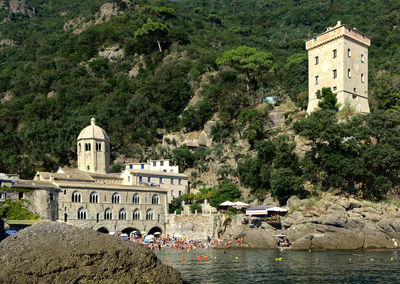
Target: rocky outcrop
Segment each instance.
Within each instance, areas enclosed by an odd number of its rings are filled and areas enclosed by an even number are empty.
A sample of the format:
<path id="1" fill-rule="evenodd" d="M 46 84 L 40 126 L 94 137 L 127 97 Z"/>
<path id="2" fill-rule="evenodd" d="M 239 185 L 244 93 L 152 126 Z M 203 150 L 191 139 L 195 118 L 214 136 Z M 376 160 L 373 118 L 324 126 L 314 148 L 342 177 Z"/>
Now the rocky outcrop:
<path id="1" fill-rule="evenodd" d="M 124 51 L 117 45 L 113 45 L 115 46 L 106 47 L 99 51 L 99 56 L 109 59 L 111 61 L 115 61 L 124 56 Z"/>
<path id="2" fill-rule="evenodd" d="M 327 194 L 322 198 L 314 198 L 302 200 L 294 196 L 288 200 L 287 206 L 289 213 L 281 219 L 282 229 L 278 230 L 266 224 L 260 229 L 253 229 L 234 221 L 226 230 L 228 236 L 234 239 L 241 234 L 246 237 L 244 243 L 250 247 L 259 247 L 262 243 L 264 248 L 277 248 L 276 241 L 273 235 L 286 235 L 292 243 L 292 249 L 304 250 L 313 249 L 334 250 L 391 249 L 396 248 L 393 239 L 400 243 L 400 209 L 393 205 L 378 204 L 370 202 L 357 200 L 353 198 L 336 196 Z"/>
<path id="3" fill-rule="evenodd" d="M 120 238 L 55 222 L 48 222 L 35 225 L 21 231 L 14 235 L 7 238 L 0 243 L 0 261 L 1 265 L 0 276 L 0 283 L 185 283 L 178 271 L 164 264 L 149 250 L 141 245 L 125 241 Z"/>
<path id="4" fill-rule="evenodd" d="M 104 4 L 100 7 L 100 11 L 95 14 L 95 19 L 86 22 L 84 17 L 78 17 L 73 19 L 69 21 L 64 24 L 64 31 L 67 31 L 71 29 L 73 30 L 73 34 L 79 34 L 91 26 L 103 23 L 107 21 L 111 18 L 111 16 L 119 14 L 120 12 L 119 8 L 117 4 L 112 2 L 108 2 Z"/>

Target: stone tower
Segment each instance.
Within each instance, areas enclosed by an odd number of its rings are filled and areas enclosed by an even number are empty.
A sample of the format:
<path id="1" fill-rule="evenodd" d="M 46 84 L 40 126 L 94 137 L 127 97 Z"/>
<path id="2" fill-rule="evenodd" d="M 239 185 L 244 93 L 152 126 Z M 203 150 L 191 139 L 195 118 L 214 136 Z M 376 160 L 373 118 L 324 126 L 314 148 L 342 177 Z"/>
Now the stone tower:
<path id="1" fill-rule="evenodd" d="M 79 170 L 84 171 L 95 173 L 106 173 L 109 171 L 110 157 L 110 140 L 105 131 L 101 128 L 95 124 L 95 118 L 91 118 L 91 124 L 83 129 L 80 133 L 77 139 L 78 166 Z"/>
<path id="2" fill-rule="evenodd" d="M 310 113 L 318 107 L 318 100 L 316 96 L 316 92 L 324 87 L 330 87 L 334 94 L 335 93 L 341 108 L 348 102 L 359 113 L 369 113 L 368 94 L 368 48 L 370 45 L 370 38 L 364 34 L 354 29 L 342 24 L 339 20 L 336 26 L 327 28 L 327 31 L 306 42 L 306 48 L 308 52 L 309 68 L 309 98 L 307 112 Z"/>

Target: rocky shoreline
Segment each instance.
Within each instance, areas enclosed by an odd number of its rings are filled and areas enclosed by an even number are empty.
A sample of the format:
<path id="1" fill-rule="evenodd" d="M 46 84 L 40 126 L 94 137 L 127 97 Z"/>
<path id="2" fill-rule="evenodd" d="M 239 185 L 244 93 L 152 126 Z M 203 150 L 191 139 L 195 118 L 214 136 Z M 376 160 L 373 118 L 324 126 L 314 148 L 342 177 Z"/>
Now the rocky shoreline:
<path id="1" fill-rule="evenodd" d="M 225 237 L 231 239 L 233 244 L 238 237 L 244 236 L 244 243 L 240 246 L 228 246 L 231 248 L 236 247 L 266 249 L 278 249 L 276 235 L 286 235 L 292 244 L 290 248 L 284 248 L 290 250 L 384 250 L 399 249 L 396 243 L 400 245 L 400 210 L 395 204 L 383 204 L 357 200 L 349 197 L 336 196 L 328 194 L 321 198 L 301 200 L 294 196 L 289 199 L 287 204 L 288 214 L 281 219 L 282 229 L 277 229 L 265 223 L 259 228 L 251 228 L 247 225 L 243 225 L 241 221 L 244 215 L 239 215 L 232 217 L 230 225 L 226 227 Z M 225 245 L 220 248 L 227 248 Z"/>
<path id="2" fill-rule="evenodd" d="M 0 242 L 0 283 L 169 283 L 173 284 L 188 283 L 181 278 L 180 272 L 167 265 L 163 264 L 150 250 L 139 244 L 127 242 L 119 238 L 87 229 L 83 229 L 57 222 L 47 222 L 34 225 L 20 231 L 16 234 L 7 238 Z"/>

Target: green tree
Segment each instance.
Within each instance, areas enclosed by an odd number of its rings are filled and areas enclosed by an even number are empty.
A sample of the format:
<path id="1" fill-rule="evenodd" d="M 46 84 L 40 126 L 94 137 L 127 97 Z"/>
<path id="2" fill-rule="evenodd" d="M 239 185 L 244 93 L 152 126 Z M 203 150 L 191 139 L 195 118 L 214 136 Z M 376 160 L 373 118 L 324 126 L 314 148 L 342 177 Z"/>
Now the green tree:
<path id="1" fill-rule="evenodd" d="M 389 109 L 400 110 L 400 75 L 395 75 L 385 72 L 376 79 L 373 90 L 373 98 L 377 100 L 377 108 L 386 110 Z"/>
<path id="2" fill-rule="evenodd" d="M 215 62 L 219 65 L 228 65 L 237 70 L 245 74 L 246 82 L 247 93 L 250 93 L 250 83 L 252 79 L 254 79 L 256 75 L 270 70 L 273 61 L 272 53 L 268 52 L 262 52 L 257 50 L 257 49 L 245 46 L 239 46 L 238 48 L 229 50 L 224 53 L 223 56 L 219 57 Z"/>
<path id="3" fill-rule="evenodd" d="M 162 52 L 161 40 L 165 37 L 168 31 L 168 29 L 166 25 L 160 22 L 154 22 L 149 18 L 146 23 L 141 26 L 140 28 L 135 31 L 134 36 L 135 40 L 146 39 L 150 39 L 156 42 L 158 47 L 159 51 Z"/>
<path id="4" fill-rule="evenodd" d="M 331 88 L 327 88 L 325 87 L 323 88 L 322 89 L 322 93 L 320 89 L 316 93 L 317 97 L 320 101 L 319 100 L 318 105 L 321 109 L 326 110 L 331 109 L 335 109 L 337 110 L 339 106 L 337 104 L 337 100 L 336 96 L 331 90 Z"/>
<path id="5" fill-rule="evenodd" d="M 221 184 L 217 186 L 215 195 L 211 197 L 210 201 L 210 205 L 216 208 L 223 202 L 229 200 L 229 201 L 233 201 L 236 199 L 240 198 L 241 194 L 241 192 L 237 187 L 237 186 L 231 183 L 226 180 Z"/>

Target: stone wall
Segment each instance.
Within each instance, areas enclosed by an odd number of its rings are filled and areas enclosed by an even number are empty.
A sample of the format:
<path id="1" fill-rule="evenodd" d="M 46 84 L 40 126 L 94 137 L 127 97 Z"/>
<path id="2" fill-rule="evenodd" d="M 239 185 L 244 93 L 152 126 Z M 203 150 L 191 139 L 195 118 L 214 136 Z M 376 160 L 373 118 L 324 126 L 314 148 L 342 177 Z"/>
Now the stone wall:
<path id="1" fill-rule="evenodd" d="M 206 239 L 208 236 L 213 238 L 217 236 L 219 225 L 217 214 L 203 214 L 170 214 L 166 216 L 166 233 L 170 235 L 176 234 L 180 234 L 190 239 Z"/>
<path id="2" fill-rule="evenodd" d="M 24 204 L 28 210 L 34 213 L 39 214 L 42 219 L 48 219 L 53 221 L 57 220 L 58 215 L 58 211 L 57 198 L 58 193 L 56 190 L 40 189 L 33 189 L 22 192 L 16 191 L 8 191 L 4 193 L 6 198 L 15 201 L 19 200 L 24 201 Z"/>

